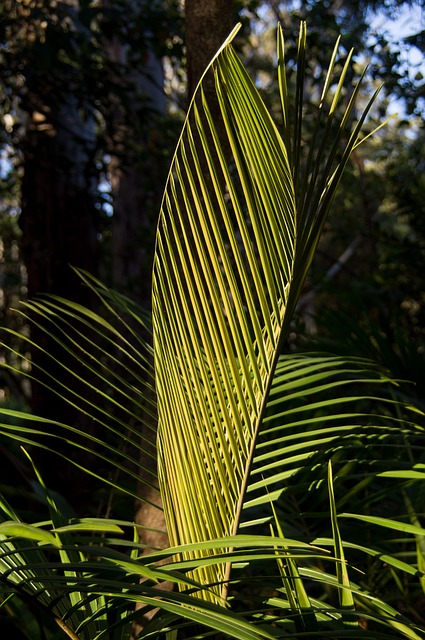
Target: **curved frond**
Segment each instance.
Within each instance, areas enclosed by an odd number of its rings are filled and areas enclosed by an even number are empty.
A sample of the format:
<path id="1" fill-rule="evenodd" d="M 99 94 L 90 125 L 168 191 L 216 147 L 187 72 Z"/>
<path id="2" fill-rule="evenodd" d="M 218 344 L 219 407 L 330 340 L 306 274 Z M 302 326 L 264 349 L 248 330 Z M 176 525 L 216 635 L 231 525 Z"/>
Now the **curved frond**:
<path id="1" fill-rule="evenodd" d="M 341 89 L 349 59 L 340 78 L 334 79 L 335 51 L 323 91 L 318 118 L 325 123 L 325 133 L 310 152 L 304 175 L 301 149 L 303 64 L 305 53 L 305 25 L 301 25 L 296 103 L 295 133 L 292 139 L 286 116 L 283 137 L 269 115 L 258 92 L 228 41 L 219 52 L 206 72 L 215 76 L 215 97 L 205 94 L 202 79 L 191 105 L 171 167 L 159 219 L 153 275 L 153 324 L 159 419 L 159 458 L 161 487 L 171 540 L 176 544 L 230 535 L 237 531 L 253 456 L 281 346 L 288 332 L 292 314 L 343 169 L 358 139 L 367 111 L 363 113 L 351 134 L 343 141 L 360 87 L 356 86 L 341 121 L 334 126 L 334 112 L 341 99 Z M 279 64 L 284 114 L 291 109 L 286 89 L 284 64 Z M 222 122 L 212 121 L 210 100 L 218 101 Z M 205 573 L 199 581 L 211 582 L 212 576 Z M 330 90 L 335 81 L 338 88 L 330 100 Z M 279 30 L 279 53 L 283 51 L 282 35 Z"/>
<path id="2" fill-rule="evenodd" d="M 21 352 L 14 353 L 15 367 L 3 363 L 3 370 L 11 368 L 14 373 L 30 380 L 36 379 L 49 392 L 57 395 L 82 419 L 69 425 L 66 414 L 61 421 L 9 409 L 0 409 L 1 433 L 19 443 L 42 447 L 65 458 L 70 463 L 87 472 L 116 491 L 123 491 L 137 498 L 137 484 L 145 483 L 154 502 L 160 502 L 157 483 L 155 441 L 157 416 L 150 316 L 133 302 L 102 284 L 90 274 L 76 270 L 83 282 L 100 299 L 97 311 L 59 297 L 48 296 L 21 304 L 18 311 L 30 328 L 35 325 L 41 335 L 46 334 L 54 348 L 48 354 L 41 344 L 35 344 L 27 333 L 17 335 L 21 342 Z M 80 453 L 86 452 L 97 462 L 86 469 L 80 462 Z M 1 346 L 10 350 L 7 342 Z M 40 359 L 45 367 L 40 369 Z"/>
<path id="3" fill-rule="evenodd" d="M 319 507 L 314 503 L 312 488 L 325 484 L 328 461 L 332 459 L 339 468 L 334 483 L 346 485 L 338 501 L 338 509 L 355 499 L 359 505 L 360 496 L 367 484 L 372 485 L 376 478 L 382 476 L 405 477 L 407 481 L 420 477 L 425 430 L 418 422 L 419 412 L 398 397 L 399 385 L 388 377 L 388 372 L 368 360 L 313 353 L 282 355 L 277 365 L 254 456 L 241 525 L 250 526 L 254 517 L 261 521 L 263 507 L 271 518 L 270 502 L 290 504 L 295 493 L 309 504 L 305 511 L 323 511 L 324 505 Z M 297 511 L 291 517 L 296 517 L 305 508 L 298 502 Z M 410 456 L 418 463 L 413 465 Z"/>

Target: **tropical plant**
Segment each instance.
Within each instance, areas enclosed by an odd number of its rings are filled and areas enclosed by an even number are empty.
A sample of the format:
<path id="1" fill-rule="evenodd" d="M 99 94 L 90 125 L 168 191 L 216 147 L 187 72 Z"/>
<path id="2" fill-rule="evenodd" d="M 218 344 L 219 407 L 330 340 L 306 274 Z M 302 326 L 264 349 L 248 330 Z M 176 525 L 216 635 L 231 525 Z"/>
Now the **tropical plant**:
<path id="1" fill-rule="evenodd" d="M 149 611 L 139 637 L 228 637 L 246 640 L 283 637 L 422 638 L 425 627 L 415 604 L 423 597 L 425 559 L 419 509 L 424 476 L 422 413 L 406 401 L 401 388 L 381 367 L 364 359 L 322 354 L 282 354 L 291 319 L 338 183 L 351 152 L 360 145 L 371 100 L 356 122 L 356 102 L 362 87 L 359 79 L 340 116 L 351 53 L 341 62 L 337 42 L 318 104 L 316 128 L 306 151 L 303 136 L 303 89 L 305 81 L 306 29 L 301 24 L 295 80 L 285 67 L 283 34 L 277 29 L 278 75 L 283 117 L 281 131 L 272 121 L 256 89 L 233 50 L 230 36 L 205 72 L 214 76 L 215 95 L 204 92 L 205 74 L 194 97 L 171 166 L 160 213 L 153 270 L 152 341 L 149 345 L 150 319 L 132 303 L 81 272 L 82 280 L 98 294 L 106 312 L 102 314 L 54 297 L 26 303 L 32 321 L 55 338 L 67 355 L 66 384 L 52 377 L 50 386 L 104 429 L 102 439 L 26 413 L 4 412 L 3 436 L 32 448 L 42 445 L 80 467 L 79 452 L 89 449 L 99 462 L 86 469 L 114 491 L 136 496 L 136 481 L 148 485 L 147 500 L 155 504 L 156 481 L 152 463 L 146 462 L 139 473 L 139 452 L 147 450 L 142 435 L 158 427 L 157 449 L 159 485 L 171 548 L 146 550 L 142 525 L 111 518 L 66 518 L 36 468 L 37 485 L 47 500 L 49 518 L 33 524 L 24 523 L 4 499 L 0 532 L 2 605 L 19 614 L 27 603 L 53 619 L 70 638 L 129 638 L 131 622 Z M 210 100 L 217 100 L 222 118 L 220 125 L 211 119 Z M 87 396 L 82 396 L 72 381 L 87 385 Z M 164 589 L 164 581 L 176 588 Z"/>

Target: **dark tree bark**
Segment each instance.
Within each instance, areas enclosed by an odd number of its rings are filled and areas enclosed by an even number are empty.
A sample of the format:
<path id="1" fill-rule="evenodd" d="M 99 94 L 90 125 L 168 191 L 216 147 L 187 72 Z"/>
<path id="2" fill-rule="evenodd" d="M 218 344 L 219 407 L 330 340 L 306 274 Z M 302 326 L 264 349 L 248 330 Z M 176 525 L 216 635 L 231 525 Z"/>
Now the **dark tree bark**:
<path id="1" fill-rule="evenodd" d="M 186 42 L 188 89 L 188 101 L 192 98 L 198 83 L 215 54 L 231 31 L 235 14 L 235 3 L 230 0 L 186 0 L 185 6 L 186 10 Z M 203 82 L 203 88 L 224 154 L 229 157 L 230 149 L 220 108 L 215 92 L 214 76 L 209 72 Z M 207 182 L 209 183 L 208 170 L 206 165 L 202 168 Z M 196 140 L 196 126 L 194 135 Z"/>
<path id="2" fill-rule="evenodd" d="M 70 265 L 85 269 L 96 275 L 98 256 L 94 178 L 92 174 L 94 161 L 92 155 L 94 144 L 91 128 L 81 121 L 77 111 L 69 107 L 58 112 L 55 120 L 37 122 L 37 115 L 33 116 L 28 128 L 24 145 L 24 174 L 22 184 L 22 200 L 20 222 L 22 233 L 22 251 L 28 274 L 28 298 L 45 293 L 52 293 L 84 303 L 87 298 L 87 291 L 70 269 Z"/>
<path id="3" fill-rule="evenodd" d="M 186 0 L 185 5 L 186 33 L 187 62 L 188 94 L 189 98 L 193 95 L 197 84 L 209 62 L 230 32 L 233 26 L 234 4 L 231 0 Z"/>
<path id="4" fill-rule="evenodd" d="M 82 285 L 70 266 L 82 268 L 96 275 L 98 252 L 94 183 L 92 174 L 94 141 L 92 124 L 81 121 L 79 110 L 73 105 L 71 95 L 67 105 L 54 111 L 50 109 L 48 119 L 39 113 L 31 114 L 23 146 L 23 162 L 24 168 L 20 222 L 22 233 L 22 255 L 27 271 L 29 300 L 42 294 L 54 294 L 91 307 L 93 301 L 88 289 Z M 49 390 L 43 383 L 52 386 L 55 379 L 75 389 L 79 385 L 71 376 L 67 379 L 63 369 L 54 360 L 67 364 L 67 355 L 49 335 L 31 324 L 31 340 L 39 347 L 32 350 L 33 372 L 31 395 L 31 410 L 36 415 L 88 429 L 80 413 L 69 406 L 54 392 Z M 48 486 L 58 491 L 79 511 L 87 508 L 85 490 L 87 482 L 72 465 L 68 466 L 60 459 L 38 450 L 34 458 Z M 79 463 L 88 463 L 83 454 L 79 453 Z M 44 374 L 45 369 L 53 376 L 53 380 Z"/>
<path id="5" fill-rule="evenodd" d="M 166 103 L 163 88 L 163 72 L 162 61 L 149 49 L 145 54 L 145 61 L 143 69 L 132 69 L 132 80 L 135 87 L 134 100 L 128 105 L 129 111 L 125 119 L 134 121 L 131 128 L 123 120 L 118 106 L 116 117 L 117 123 L 123 139 L 118 141 L 117 155 L 111 159 L 110 170 L 113 205 L 112 238 L 112 274 L 113 286 L 122 293 L 128 295 L 146 309 L 151 307 L 151 276 L 156 225 L 164 184 L 163 156 L 161 158 L 161 125 L 166 115 Z M 125 45 L 116 42 L 110 50 L 111 54 L 123 64 L 127 64 Z M 145 114 L 142 122 L 139 118 L 141 113 Z"/>

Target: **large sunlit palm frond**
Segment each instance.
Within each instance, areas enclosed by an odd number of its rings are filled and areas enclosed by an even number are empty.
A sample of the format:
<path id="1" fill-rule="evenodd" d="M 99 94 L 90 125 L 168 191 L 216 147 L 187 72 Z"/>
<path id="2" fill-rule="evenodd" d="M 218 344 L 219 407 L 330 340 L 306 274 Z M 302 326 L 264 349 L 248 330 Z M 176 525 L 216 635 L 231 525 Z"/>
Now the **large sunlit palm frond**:
<path id="1" fill-rule="evenodd" d="M 222 123 L 212 122 L 211 108 L 201 80 L 191 106 L 171 167 L 159 219 L 153 277 L 153 329 L 159 417 L 159 457 L 161 486 L 171 539 L 176 545 L 236 533 L 256 443 L 282 342 L 288 333 L 290 320 L 325 219 L 347 159 L 356 143 L 367 112 L 363 113 L 352 133 L 345 134 L 360 86 L 356 86 L 341 121 L 333 130 L 334 111 L 339 102 L 348 60 L 340 78 L 334 79 L 335 53 L 323 88 L 322 105 L 331 104 L 319 117 L 326 123 L 318 148 L 313 148 L 302 180 L 301 138 L 303 66 L 305 52 L 305 25 L 301 26 L 295 111 L 297 115 L 296 134 L 289 150 L 290 134 L 285 130 L 282 138 L 249 75 L 227 41 L 206 71 L 214 76 L 216 96 Z M 284 112 L 291 108 L 285 86 L 285 69 L 279 64 Z M 213 582 L 213 574 L 206 571 L 199 581 Z M 334 83 L 338 86 L 331 102 L 328 95 Z M 321 169 L 310 174 L 316 159 Z M 282 36 L 279 31 L 279 51 L 283 50 Z"/>
<path id="2" fill-rule="evenodd" d="M 285 147 L 256 90 L 228 43 L 218 55 L 209 71 L 215 75 L 217 93 L 232 160 L 226 156 L 201 85 L 197 92 L 172 164 L 159 221 L 153 283 L 153 321 L 155 341 L 155 361 L 160 420 L 159 433 L 160 472 L 171 540 L 175 543 L 192 542 L 234 533 L 246 469 L 279 339 L 292 270 L 295 216 L 293 186 Z"/>

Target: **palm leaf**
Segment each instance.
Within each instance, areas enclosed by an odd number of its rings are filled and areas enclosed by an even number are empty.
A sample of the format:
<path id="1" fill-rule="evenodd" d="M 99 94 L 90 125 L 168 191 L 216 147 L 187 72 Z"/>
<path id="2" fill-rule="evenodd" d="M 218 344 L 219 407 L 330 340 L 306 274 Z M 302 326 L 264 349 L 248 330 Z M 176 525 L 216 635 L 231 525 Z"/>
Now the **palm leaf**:
<path id="1" fill-rule="evenodd" d="M 259 94 L 233 50 L 229 38 L 207 70 L 213 77 L 226 139 L 221 140 L 201 81 L 192 103 L 171 167 L 159 219 L 153 275 L 153 322 L 159 420 L 159 463 L 160 479 L 170 537 L 175 545 L 234 534 L 238 528 L 252 461 L 282 343 L 289 330 L 292 313 L 345 164 L 358 140 L 368 108 L 361 116 L 347 142 L 342 143 L 361 85 L 357 85 L 335 132 L 332 126 L 335 108 L 340 101 L 344 70 L 329 108 L 329 96 L 336 55 L 332 59 L 320 106 L 320 118 L 328 103 L 325 137 L 309 156 L 304 180 L 300 182 L 303 66 L 305 51 L 305 26 L 301 26 L 296 102 L 296 132 L 290 152 L 287 117 L 282 138 L 266 109 Z M 280 63 L 283 111 L 289 111 L 284 70 Z M 205 572 L 198 581 L 214 582 L 212 574 Z M 325 143 L 332 141 L 330 153 L 325 157 Z M 282 35 L 279 30 L 279 52 L 283 51 Z M 316 161 L 324 170 L 314 169 Z"/>
<path id="2" fill-rule="evenodd" d="M 57 346 L 56 352 L 65 356 L 61 360 L 54 353 L 44 354 L 48 364 L 42 372 L 43 385 L 51 392 L 58 394 L 64 402 L 81 412 L 94 427 L 91 431 L 83 431 L 74 425 L 52 420 L 20 411 L 0 408 L 0 414 L 9 419 L 2 424 L 2 432 L 22 444 L 42 447 L 65 458 L 68 462 L 80 468 L 79 454 L 71 448 L 89 452 L 97 462 L 84 470 L 115 492 L 124 492 L 136 498 L 141 498 L 136 485 L 145 484 L 147 500 L 159 504 L 156 470 L 156 457 L 151 445 L 155 439 L 157 414 L 154 387 L 153 354 L 151 344 L 150 316 L 133 302 L 107 287 L 86 272 L 76 271 L 83 281 L 99 299 L 99 311 L 95 311 L 59 297 L 48 296 L 21 304 L 18 311 L 29 326 L 36 325 L 40 331 L 46 333 Z M 20 352 L 15 354 L 16 366 L 4 364 L 4 368 L 29 379 L 39 379 L 38 357 L 29 358 L 28 350 L 35 354 L 43 348 L 33 343 L 28 335 L 18 335 L 22 344 Z M 3 347 L 10 350 L 8 344 L 4 342 Z"/>
<path id="3" fill-rule="evenodd" d="M 343 491 L 338 503 L 339 508 L 356 498 L 356 489 L 359 494 L 378 477 L 405 477 L 407 481 L 417 478 L 421 467 L 419 460 L 415 465 L 409 458 L 409 447 L 413 447 L 415 457 L 423 456 L 423 428 L 416 424 L 417 414 L 411 406 L 393 398 L 392 393 L 400 387 L 390 379 L 387 372 L 371 362 L 363 359 L 334 356 L 327 354 L 294 354 L 281 356 L 276 368 L 267 406 L 257 444 L 245 500 L 241 526 L 252 526 L 250 510 L 264 506 L 271 517 L 269 506 L 270 500 L 282 503 L 296 492 L 310 500 L 309 510 L 313 512 L 312 493 L 306 493 L 313 482 L 317 486 L 326 480 L 325 469 L 330 458 L 337 462 L 339 471 L 335 483 L 350 482 L 351 486 Z M 359 482 L 355 482 L 357 468 L 363 464 Z M 388 493 L 394 490 L 388 484 Z M 299 511 L 304 510 L 299 503 Z"/>
<path id="4" fill-rule="evenodd" d="M 255 627 L 238 614 L 194 598 L 190 593 L 203 588 L 187 576 L 195 561 L 177 561 L 161 567 L 155 565 L 155 561 L 192 549 L 170 548 L 149 557 L 143 554 L 143 544 L 130 541 L 122 535 L 133 524 L 114 520 L 84 519 L 56 528 L 51 521 L 29 526 L 17 519 L 0 527 L 0 560 L 2 571 L 0 582 L 0 595 L 17 594 L 53 617 L 69 637 L 83 639 L 109 637 L 115 628 L 126 626 L 138 615 L 134 610 L 135 603 L 153 610 L 159 606 L 164 611 L 203 625 L 215 631 L 222 631 L 242 640 L 258 640 L 273 637 L 266 628 Z M 285 542 L 285 555 L 289 553 L 298 558 L 322 555 L 322 550 L 302 542 L 270 536 L 238 536 L 228 541 L 236 550 L 227 557 L 218 558 L 219 562 L 245 562 L 251 559 L 276 558 L 276 547 L 281 548 Z M 157 585 L 164 580 L 172 581 L 188 593 L 163 592 Z M 222 548 L 228 539 L 198 543 L 199 549 Z M 205 563 L 213 558 L 204 558 Z"/>

